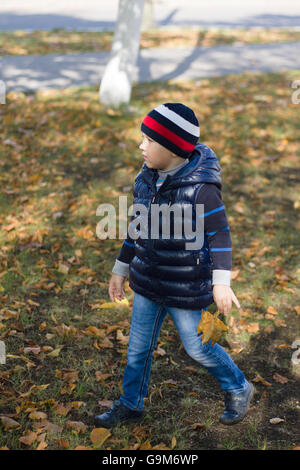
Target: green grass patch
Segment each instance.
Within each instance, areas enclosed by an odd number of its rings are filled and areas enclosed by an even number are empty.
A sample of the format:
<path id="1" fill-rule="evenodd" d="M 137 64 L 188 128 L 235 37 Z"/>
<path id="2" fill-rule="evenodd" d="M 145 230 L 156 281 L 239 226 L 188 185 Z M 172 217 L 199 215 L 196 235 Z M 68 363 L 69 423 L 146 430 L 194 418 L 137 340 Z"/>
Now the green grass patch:
<path id="1" fill-rule="evenodd" d="M 140 44 L 141 49 L 164 47 L 209 47 L 219 45 L 226 45 L 260 43 L 270 43 L 294 41 L 300 41 L 300 32 L 292 29 L 268 28 L 254 28 L 226 30 L 216 28 L 208 30 L 184 27 L 168 29 L 159 28 L 142 32 Z M 51 31 L 42 31 L 26 32 L 21 30 L 12 32 L 0 32 L 0 55 L 34 55 L 78 53 L 110 51 L 114 33 L 110 31 L 100 32 L 90 32 L 68 31 L 58 28 Z"/>

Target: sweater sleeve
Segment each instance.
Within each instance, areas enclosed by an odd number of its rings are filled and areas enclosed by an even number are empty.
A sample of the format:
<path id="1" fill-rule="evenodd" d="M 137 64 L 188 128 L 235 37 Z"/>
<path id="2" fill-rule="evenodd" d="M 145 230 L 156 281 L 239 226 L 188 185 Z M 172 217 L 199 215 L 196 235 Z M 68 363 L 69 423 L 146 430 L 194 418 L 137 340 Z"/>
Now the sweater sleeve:
<path id="1" fill-rule="evenodd" d="M 204 204 L 204 231 L 207 236 L 208 240 L 213 271 L 212 276 L 212 284 L 215 285 L 220 284 L 230 286 L 230 280 L 232 265 L 232 244 L 228 222 L 222 198 L 221 190 L 214 183 L 206 183 L 201 189 L 198 194 L 196 202 L 200 204 Z"/>

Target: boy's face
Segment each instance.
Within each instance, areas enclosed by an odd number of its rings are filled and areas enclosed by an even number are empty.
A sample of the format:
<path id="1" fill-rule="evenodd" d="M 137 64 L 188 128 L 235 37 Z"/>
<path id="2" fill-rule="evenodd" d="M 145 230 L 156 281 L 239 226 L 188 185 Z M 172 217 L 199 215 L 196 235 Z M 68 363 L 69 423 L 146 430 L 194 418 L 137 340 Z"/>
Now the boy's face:
<path id="1" fill-rule="evenodd" d="M 175 154 L 152 139 L 142 132 L 142 142 L 139 147 L 142 150 L 145 161 L 148 168 L 158 169 L 163 170 L 167 170 L 171 169 L 176 166 L 184 160 Z"/>

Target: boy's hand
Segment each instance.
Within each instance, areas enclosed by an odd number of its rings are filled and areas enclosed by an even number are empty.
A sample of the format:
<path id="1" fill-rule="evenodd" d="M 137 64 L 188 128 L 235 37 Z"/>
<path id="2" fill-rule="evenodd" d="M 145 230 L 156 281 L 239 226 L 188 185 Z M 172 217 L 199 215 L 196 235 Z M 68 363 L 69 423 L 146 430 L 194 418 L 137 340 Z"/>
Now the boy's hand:
<path id="1" fill-rule="evenodd" d="M 218 310 L 220 313 L 225 315 L 229 314 L 232 306 L 232 301 L 235 303 L 238 308 L 240 308 L 240 305 L 235 295 L 230 287 L 225 285 L 214 285 L 213 288 L 213 294 L 214 300 L 216 303 Z"/>
<path id="2" fill-rule="evenodd" d="M 113 273 L 110 280 L 109 285 L 109 295 L 111 299 L 114 303 L 115 297 L 119 300 L 121 300 L 124 298 L 124 294 L 123 287 L 126 277 Z"/>

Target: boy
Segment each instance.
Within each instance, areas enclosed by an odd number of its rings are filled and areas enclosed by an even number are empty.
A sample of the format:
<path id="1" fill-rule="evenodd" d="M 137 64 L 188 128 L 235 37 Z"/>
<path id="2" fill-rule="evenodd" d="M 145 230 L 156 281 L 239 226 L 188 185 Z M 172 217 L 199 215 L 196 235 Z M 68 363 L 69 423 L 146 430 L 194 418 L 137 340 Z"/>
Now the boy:
<path id="1" fill-rule="evenodd" d="M 94 418 L 94 426 L 110 428 L 121 422 L 138 421 L 144 417 L 144 398 L 147 394 L 153 354 L 164 318 L 169 313 L 177 329 L 186 352 L 216 378 L 225 394 L 225 410 L 220 419 L 221 424 L 231 425 L 240 422 L 246 414 L 254 391 L 253 385 L 246 380 L 243 373 L 219 344 L 202 344 L 201 335 L 197 335 L 197 326 L 201 318 L 201 311 L 215 301 L 219 312 L 228 315 L 233 301 L 239 309 L 239 302 L 230 287 L 231 261 L 231 241 L 229 228 L 221 195 L 221 170 L 217 157 L 209 147 L 197 142 L 200 135 L 199 123 L 193 111 L 182 103 L 166 103 L 155 108 L 146 116 L 141 125 L 142 137 L 141 150 L 145 161 L 135 180 L 133 204 L 141 204 L 148 209 L 148 237 L 133 237 L 133 232 L 129 231 L 115 264 L 109 286 L 109 295 L 113 301 L 124 297 L 123 287 L 124 281 L 129 273 L 129 284 L 134 292 L 133 306 L 128 348 L 127 363 L 124 374 L 123 383 L 124 394 L 116 400 L 108 411 Z M 187 204 L 192 205 L 194 228 L 197 217 L 202 217 L 204 232 L 204 240 L 200 249 L 187 249 L 185 242 L 190 239 L 182 237 L 155 238 L 149 236 L 151 226 L 158 219 L 151 220 L 152 204 L 177 204 L 181 207 Z M 204 213 L 195 213 L 195 204 L 204 204 Z M 130 220 L 132 228 L 135 213 Z"/>

